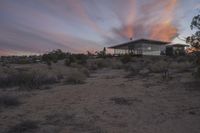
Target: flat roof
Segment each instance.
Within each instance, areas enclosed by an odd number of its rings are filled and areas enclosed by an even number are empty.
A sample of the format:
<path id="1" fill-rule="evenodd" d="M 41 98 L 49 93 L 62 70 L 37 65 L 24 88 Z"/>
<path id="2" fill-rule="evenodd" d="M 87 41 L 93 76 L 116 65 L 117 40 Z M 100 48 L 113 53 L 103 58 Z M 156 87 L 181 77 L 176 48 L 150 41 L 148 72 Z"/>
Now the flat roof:
<path id="1" fill-rule="evenodd" d="M 189 45 L 185 44 L 172 44 L 167 46 L 171 47 L 169 46 L 176 47 L 189 47 Z"/>
<path id="2" fill-rule="evenodd" d="M 124 43 L 109 47 L 107 48 L 118 48 L 132 45 L 139 43 L 147 43 L 159 45 L 165 45 L 170 43 L 171 42 L 166 42 L 157 40 L 145 39 L 137 39 L 139 40 L 135 40 Z"/>

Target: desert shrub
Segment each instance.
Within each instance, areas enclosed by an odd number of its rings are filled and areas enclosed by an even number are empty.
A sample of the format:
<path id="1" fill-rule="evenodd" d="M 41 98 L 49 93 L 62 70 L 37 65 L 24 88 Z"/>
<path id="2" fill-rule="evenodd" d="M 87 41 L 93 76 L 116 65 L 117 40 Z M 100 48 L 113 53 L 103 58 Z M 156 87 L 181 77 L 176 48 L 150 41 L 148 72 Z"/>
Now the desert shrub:
<path id="1" fill-rule="evenodd" d="M 67 66 L 70 66 L 71 62 L 70 62 L 69 58 L 67 58 L 64 60 L 64 64 Z"/>
<path id="2" fill-rule="evenodd" d="M 77 61 L 77 63 L 83 65 L 87 63 L 88 56 L 84 54 L 76 54 L 75 57 Z"/>
<path id="3" fill-rule="evenodd" d="M 25 120 L 27 121 L 23 121 L 10 128 L 6 133 L 22 133 L 35 132 L 37 128 L 38 129 L 39 128 L 38 123 L 35 121 L 29 120 Z"/>
<path id="4" fill-rule="evenodd" d="M 132 59 L 131 55 L 127 54 L 123 55 L 121 58 L 121 62 L 125 64 L 129 63 L 129 61 L 130 63 Z"/>
<path id="5" fill-rule="evenodd" d="M 132 63 L 130 62 L 124 65 L 124 69 L 127 71 L 138 71 L 142 69 L 143 68 L 143 64 L 138 62 L 136 63 Z"/>
<path id="6" fill-rule="evenodd" d="M 89 77 L 90 75 L 90 71 L 86 68 L 84 67 L 79 70 L 86 76 Z"/>
<path id="7" fill-rule="evenodd" d="M 42 59 L 45 63 L 46 62 L 50 61 L 51 63 L 51 61 L 55 63 L 57 63 L 57 61 L 65 59 L 65 57 L 70 53 L 65 53 L 63 52 L 59 49 L 55 50 L 54 50 L 45 54 L 42 55 Z"/>
<path id="8" fill-rule="evenodd" d="M 92 70 L 90 71 L 94 71 L 98 69 L 97 63 L 93 60 L 89 60 L 86 65 L 87 69 Z"/>
<path id="9" fill-rule="evenodd" d="M 77 63 L 73 63 L 69 66 L 72 68 L 74 68 L 81 69 L 86 67 L 87 66 L 83 65 Z"/>
<path id="10" fill-rule="evenodd" d="M 50 75 L 41 71 L 36 71 L 20 72 L 14 71 L 16 72 L 9 72 L 3 75 L 0 75 L 0 86 L 3 87 L 8 87 L 19 86 L 22 90 L 22 88 L 25 89 L 29 90 L 34 89 L 39 89 L 42 85 L 56 83 L 57 81 L 57 77 L 53 76 L 55 75 Z"/>
<path id="11" fill-rule="evenodd" d="M 119 97 L 116 97 L 109 99 L 115 103 L 115 104 L 122 105 L 131 105 L 133 102 L 134 101 L 128 98 Z"/>
<path id="12" fill-rule="evenodd" d="M 88 56 L 83 54 L 70 54 L 72 55 L 68 55 L 65 60 L 65 65 L 67 66 L 71 66 L 72 63 L 76 63 L 81 65 L 85 65 L 87 62 Z"/>
<path id="13" fill-rule="evenodd" d="M 58 72 L 56 75 L 56 78 L 58 81 L 64 79 L 64 75 L 62 73 Z"/>
<path id="14" fill-rule="evenodd" d="M 111 63 L 112 67 L 111 65 L 112 69 L 120 69 L 124 68 L 124 64 L 123 66 L 122 62 L 118 61 L 115 61 L 111 62 L 112 64 Z"/>
<path id="15" fill-rule="evenodd" d="M 194 73 L 195 78 L 200 79 L 200 67 L 196 67 Z"/>
<path id="16" fill-rule="evenodd" d="M 200 51 L 196 52 L 193 54 L 193 56 L 194 63 L 195 69 L 193 75 L 196 77 L 194 78 L 200 79 Z"/>
<path id="17" fill-rule="evenodd" d="M 189 61 L 189 57 L 185 56 L 181 56 L 177 57 L 176 61 L 177 59 L 177 62 L 185 62 Z"/>
<path id="18" fill-rule="evenodd" d="M 7 67 L 9 65 L 5 62 L 2 62 L 1 65 L 3 67 Z"/>
<path id="19" fill-rule="evenodd" d="M 18 106 L 20 103 L 17 97 L 9 95 L 2 95 L 4 96 L 0 96 L 0 107 L 7 107 Z"/>
<path id="20" fill-rule="evenodd" d="M 131 78 L 139 74 L 140 70 L 143 68 L 143 64 L 138 62 L 136 63 L 132 63 L 130 62 L 124 65 L 124 69 L 129 72 L 125 77 L 126 78 Z"/>
<path id="21" fill-rule="evenodd" d="M 150 64 L 149 68 L 150 72 L 156 73 L 160 73 L 163 72 L 168 71 L 168 69 L 169 63 L 166 61 L 161 60 L 161 61 L 156 62 L 152 64 Z"/>
<path id="22" fill-rule="evenodd" d="M 1 74 L 0 77 L 0 86 L 1 88 L 10 87 L 14 86 L 16 81 L 15 80 L 14 78 L 16 77 L 12 77 L 11 75 L 4 74 Z"/>
<path id="23" fill-rule="evenodd" d="M 18 83 L 21 88 L 30 89 L 40 89 L 41 86 L 47 84 L 57 83 L 57 77 L 56 77 L 52 75 L 48 75 L 41 72 L 36 72 L 32 71 L 34 72 L 23 73 L 19 75 L 16 76 L 19 78 L 17 85 Z"/>
<path id="24" fill-rule="evenodd" d="M 84 83 L 86 79 L 86 75 L 82 72 L 77 70 L 73 70 L 73 72 L 72 70 L 70 74 L 69 72 L 69 74 L 64 82 L 66 84 L 83 84 Z"/>
<path id="25" fill-rule="evenodd" d="M 192 66 L 193 65 L 189 62 L 172 62 L 169 66 L 169 68 L 176 71 L 177 72 L 188 72 Z"/>
<path id="26" fill-rule="evenodd" d="M 74 55 L 68 55 L 65 60 L 65 64 L 66 66 L 70 66 L 72 63 L 76 62 L 76 59 Z"/>
<path id="27" fill-rule="evenodd" d="M 103 68 L 110 67 L 111 65 L 111 60 L 110 59 L 106 59 L 98 58 L 99 59 L 88 60 L 86 66 L 89 70 L 95 70 Z"/>
<path id="28" fill-rule="evenodd" d="M 111 66 L 110 65 L 111 60 L 109 59 L 96 59 L 96 63 L 98 67 L 99 68 L 103 68 Z"/>
<path id="29" fill-rule="evenodd" d="M 48 67 L 48 69 L 52 69 L 52 64 L 50 60 L 47 60 L 46 63 Z"/>

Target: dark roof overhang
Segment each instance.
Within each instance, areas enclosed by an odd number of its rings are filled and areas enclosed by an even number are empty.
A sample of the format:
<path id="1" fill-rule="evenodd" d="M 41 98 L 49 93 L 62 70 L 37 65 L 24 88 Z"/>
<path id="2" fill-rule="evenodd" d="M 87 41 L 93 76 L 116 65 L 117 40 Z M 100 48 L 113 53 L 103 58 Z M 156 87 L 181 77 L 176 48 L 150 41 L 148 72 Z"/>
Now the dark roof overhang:
<path id="1" fill-rule="evenodd" d="M 130 45 L 134 45 L 140 43 L 148 43 L 158 45 L 163 45 L 170 44 L 170 42 L 159 41 L 157 40 L 143 39 L 140 39 L 132 41 L 117 45 L 109 47 L 107 48 L 117 49 L 115 48 L 129 47 Z"/>

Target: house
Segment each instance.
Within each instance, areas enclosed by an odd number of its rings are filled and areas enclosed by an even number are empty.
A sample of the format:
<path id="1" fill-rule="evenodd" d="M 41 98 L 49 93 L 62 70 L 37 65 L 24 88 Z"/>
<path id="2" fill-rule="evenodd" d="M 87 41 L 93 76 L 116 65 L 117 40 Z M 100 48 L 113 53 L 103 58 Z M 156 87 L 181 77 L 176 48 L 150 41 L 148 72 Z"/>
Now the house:
<path id="1" fill-rule="evenodd" d="M 172 45 L 167 45 L 165 50 L 165 54 L 168 56 L 174 56 L 185 55 L 186 53 L 186 48 L 190 47 L 188 46 L 190 45 L 180 44 L 170 44 Z"/>
<path id="2" fill-rule="evenodd" d="M 140 40 L 136 40 L 125 43 L 110 47 L 109 48 L 114 50 L 114 55 L 130 54 L 137 55 L 160 55 L 162 51 L 164 51 L 167 44 L 170 44 L 170 42 L 159 41 L 155 40 L 145 39 L 138 39 Z"/>

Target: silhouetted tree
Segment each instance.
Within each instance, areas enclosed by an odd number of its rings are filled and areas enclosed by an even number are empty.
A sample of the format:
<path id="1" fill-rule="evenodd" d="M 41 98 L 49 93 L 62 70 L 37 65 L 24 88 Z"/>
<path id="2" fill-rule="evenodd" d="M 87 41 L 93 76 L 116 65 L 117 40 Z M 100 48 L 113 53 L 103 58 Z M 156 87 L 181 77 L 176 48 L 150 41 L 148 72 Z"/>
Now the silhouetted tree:
<path id="1" fill-rule="evenodd" d="M 98 58 L 106 58 L 106 48 L 104 47 L 102 51 L 98 52 L 98 50 L 96 53 Z"/>
<path id="2" fill-rule="evenodd" d="M 196 16 L 195 16 L 192 21 L 191 24 L 191 26 L 190 26 L 192 30 L 195 29 L 197 30 L 195 34 L 191 36 L 187 37 L 186 42 L 190 44 L 192 47 L 196 48 L 196 50 L 200 50 L 200 14 Z"/>
<path id="3" fill-rule="evenodd" d="M 59 49 L 55 50 L 54 50 L 50 52 L 43 55 L 42 58 L 43 61 L 47 62 L 51 61 L 55 63 L 60 60 L 62 60 L 66 58 L 66 56 L 70 53 L 65 53 L 63 52 Z"/>

